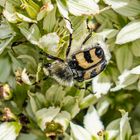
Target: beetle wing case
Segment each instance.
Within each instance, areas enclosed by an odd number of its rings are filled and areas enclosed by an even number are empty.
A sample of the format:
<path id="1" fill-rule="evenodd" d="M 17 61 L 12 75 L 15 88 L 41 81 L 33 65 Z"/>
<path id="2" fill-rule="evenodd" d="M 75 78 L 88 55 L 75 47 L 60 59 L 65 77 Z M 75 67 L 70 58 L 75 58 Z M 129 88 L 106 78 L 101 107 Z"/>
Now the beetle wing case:
<path id="1" fill-rule="evenodd" d="M 72 59 L 68 60 L 68 64 L 70 68 L 72 71 L 74 79 L 80 82 L 82 82 L 82 81 L 91 79 L 96 76 L 100 73 L 105 69 L 107 63 L 106 62 L 106 61 L 103 49 L 98 45 L 95 45 L 97 46 L 84 50 L 72 55 Z"/>

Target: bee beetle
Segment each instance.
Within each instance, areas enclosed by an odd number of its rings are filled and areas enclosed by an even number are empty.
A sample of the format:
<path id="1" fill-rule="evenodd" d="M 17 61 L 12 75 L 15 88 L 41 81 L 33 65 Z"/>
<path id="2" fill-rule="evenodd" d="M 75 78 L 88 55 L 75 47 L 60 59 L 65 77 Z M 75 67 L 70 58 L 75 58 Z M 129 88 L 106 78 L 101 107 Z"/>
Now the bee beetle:
<path id="1" fill-rule="evenodd" d="M 90 48 L 83 50 L 81 50 L 75 53 L 69 58 L 68 57 L 70 51 L 72 40 L 72 34 L 70 34 L 70 38 L 68 47 L 66 53 L 66 59 L 65 61 L 59 58 L 57 58 L 48 54 L 47 55 L 47 56 L 55 61 L 50 64 L 46 64 L 48 65 L 44 68 L 44 73 L 45 71 L 46 75 L 49 75 L 62 85 L 67 86 L 72 86 L 74 83 L 74 81 L 82 82 L 86 80 L 89 80 L 93 78 L 103 71 L 105 69 L 107 62 L 105 56 L 104 51 L 100 45 L 98 43 L 93 46 L 90 47 Z M 83 42 L 81 46 L 85 44 L 87 40 L 91 37 L 91 36 L 92 31 L 86 38 Z"/>

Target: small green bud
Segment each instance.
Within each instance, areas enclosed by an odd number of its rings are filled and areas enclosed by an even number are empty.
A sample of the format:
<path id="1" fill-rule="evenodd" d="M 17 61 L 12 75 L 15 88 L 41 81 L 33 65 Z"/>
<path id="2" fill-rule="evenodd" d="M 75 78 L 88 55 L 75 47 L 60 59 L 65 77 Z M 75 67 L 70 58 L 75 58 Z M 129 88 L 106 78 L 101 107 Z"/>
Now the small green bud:
<path id="1" fill-rule="evenodd" d="M 89 30 L 96 31 L 97 31 L 97 30 L 100 26 L 99 22 L 98 24 L 97 21 L 94 19 L 89 19 L 87 22 L 87 28 L 88 26 Z"/>
<path id="2" fill-rule="evenodd" d="M 21 77 L 22 71 L 19 69 L 18 68 L 15 72 L 15 75 L 17 84 L 21 85 L 23 82 Z"/>
<path id="3" fill-rule="evenodd" d="M 61 124 L 54 121 L 50 121 L 52 122 L 47 122 L 46 125 L 45 133 L 47 137 L 50 137 L 63 134 L 64 130 L 63 131 L 63 126 Z"/>
<path id="4" fill-rule="evenodd" d="M 3 84 L 5 85 L 0 85 L 0 99 L 5 100 L 10 100 L 12 97 L 12 93 L 8 84 Z"/>
<path id="5" fill-rule="evenodd" d="M 11 112 L 10 108 L 5 107 L 2 112 L 2 114 L 0 118 L 0 120 L 5 122 L 6 121 L 13 121 L 17 120 L 17 117 Z"/>

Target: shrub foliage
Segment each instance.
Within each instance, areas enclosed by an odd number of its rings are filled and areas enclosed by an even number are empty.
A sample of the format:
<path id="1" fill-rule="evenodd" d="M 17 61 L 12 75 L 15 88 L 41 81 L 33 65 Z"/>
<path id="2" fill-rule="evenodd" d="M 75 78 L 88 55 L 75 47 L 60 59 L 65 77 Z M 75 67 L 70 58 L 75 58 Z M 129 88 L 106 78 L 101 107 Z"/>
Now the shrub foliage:
<path id="1" fill-rule="evenodd" d="M 140 0 L 51 0 L 0 0 L 0 140 L 56 140 L 60 139 L 69 140 L 140 140 L 140 115 L 139 111 L 140 103 Z M 48 58 L 47 54 L 66 60 L 66 50 L 68 46 L 70 33 L 72 33 L 72 42 L 70 55 L 82 48 L 88 47 L 96 43 L 100 43 L 105 53 L 107 61 L 107 68 L 90 82 L 76 83 L 83 90 L 75 87 L 63 86 L 55 81 L 52 77 L 46 75 L 45 65 L 54 61 Z M 92 30 L 92 35 L 85 45 L 81 46 L 82 42 Z M 85 88 L 88 83 L 90 83 L 86 90 Z"/>

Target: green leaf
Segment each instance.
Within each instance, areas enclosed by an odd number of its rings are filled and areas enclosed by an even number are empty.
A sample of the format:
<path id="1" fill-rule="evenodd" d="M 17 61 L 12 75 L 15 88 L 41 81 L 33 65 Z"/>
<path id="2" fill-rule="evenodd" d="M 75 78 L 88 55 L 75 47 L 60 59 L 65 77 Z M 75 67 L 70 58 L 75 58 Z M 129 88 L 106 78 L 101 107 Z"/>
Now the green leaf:
<path id="1" fill-rule="evenodd" d="M 98 102 L 96 107 L 97 109 L 97 111 L 99 115 L 100 116 L 104 115 L 108 110 L 111 103 L 110 102 L 107 98 L 100 98 L 102 99 L 98 101 L 100 102 Z"/>
<path id="2" fill-rule="evenodd" d="M 116 40 L 116 44 L 122 44 L 133 41 L 140 38 L 140 20 L 135 20 L 131 22 L 121 29 L 117 36 Z"/>
<path id="3" fill-rule="evenodd" d="M 18 140 L 26 140 L 24 139 L 29 140 L 37 140 L 37 136 L 30 133 L 29 134 L 25 134 L 23 133 L 22 135 L 21 133 L 17 139 Z M 42 140 L 42 139 L 41 138 L 41 140 Z"/>
<path id="4" fill-rule="evenodd" d="M 86 108 L 90 106 L 91 105 L 95 104 L 98 100 L 99 97 L 94 94 L 94 95 L 91 94 L 87 96 L 81 100 L 80 105 L 80 109 Z"/>
<path id="5" fill-rule="evenodd" d="M 45 104 L 46 103 L 45 98 L 43 94 L 39 93 L 34 94 L 29 92 L 28 94 L 30 98 L 30 103 L 33 113 L 34 113 L 43 107 Z"/>
<path id="6" fill-rule="evenodd" d="M 17 12 L 15 13 L 18 19 L 18 20 L 27 22 L 32 23 L 36 23 L 36 21 L 31 19 L 31 18 L 28 17 L 24 15 Z"/>
<path id="7" fill-rule="evenodd" d="M 36 26 L 35 28 L 37 31 L 33 30 L 34 29 L 31 25 L 31 28 L 28 27 L 28 24 L 22 23 L 20 24 L 18 25 L 20 26 L 18 26 L 21 32 L 26 38 L 28 40 L 33 44 L 36 45 L 38 45 L 38 35 L 35 34 L 38 32 L 38 31 Z M 34 26 L 34 25 L 33 24 L 33 26 Z"/>
<path id="8" fill-rule="evenodd" d="M 120 72 L 122 72 L 126 69 L 130 69 L 132 67 L 133 61 L 133 55 L 128 44 L 126 45 L 122 45 L 121 47 L 117 48 L 115 55 L 116 55 L 117 66 Z"/>
<path id="9" fill-rule="evenodd" d="M 137 81 L 139 77 L 140 76 L 136 74 L 133 74 L 133 72 L 135 73 L 135 69 L 132 71 L 128 70 L 124 71 L 119 77 L 119 82 L 118 82 L 116 87 L 112 88 L 111 91 L 116 91 L 122 89 L 120 88 L 124 88 L 128 86 L 129 86 Z"/>
<path id="10" fill-rule="evenodd" d="M 140 133 L 136 134 L 131 137 L 131 140 L 139 140 L 140 138 Z"/>
<path id="11" fill-rule="evenodd" d="M 77 16 L 79 17 L 73 17 L 71 20 L 74 30 L 73 35 L 72 33 L 73 37 L 73 41 L 72 46 L 73 44 L 72 48 L 79 48 L 79 45 L 80 47 L 82 42 L 81 41 L 85 38 L 86 38 L 87 33 L 87 29 L 86 25 L 87 27 L 85 20 L 86 19 L 82 16 Z M 75 53 L 73 52 L 72 51 L 75 51 L 75 49 L 71 49 L 71 52 L 71 53 Z M 81 42 L 78 42 L 79 41 Z"/>
<path id="12" fill-rule="evenodd" d="M 71 28 L 71 23 L 68 21 L 70 20 L 68 14 L 68 10 L 66 6 L 66 4 L 63 0 L 63 2 L 59 0 L 55 1 L 57 2 L 57 6 L 61 15 L 64 17 L 64 20 L 66 24 L 66 26 L 70 33 L 74 32 L 73 31 L 72 26 Z"/>
<path id="13" fill-rule="evenodd" d="M 104 29 L 104 30 L 96 34 L 103 36 L 103 39 L 107 39 L 105 38 L 109 39 L 114 37 L 114 35 L 115 37 L 118 32 L 118 30 L 114 29 Z"/>
<path id="14" fill-rule="evenodd" d="M 80 110 L 79 106 L 79 102 L 78 102 L 77 98 L 71 96 L 67 96 L 63 99 L 62 103 L 63 107 L 63 109 L 67 111 L 71 114 L 72 118 L 73 118 L 78 114 Z"/>
<path id="15" fill-rule="evenodd" d="M 6 0 L 1 0 L 0 2 L 0 6 L 4 7 L 6 2 Z"/>
<path id="16" fill-rule="evenodd" d="M 135 40 L 137 41 L 132 42 L 132 45 L 131 47 L 132 53 L 135 55 L 133 56 L 140 57 L 140 50 L 139 52 L 140 48 L 140 44 L 139 46 L 140 42 L 140 40 Z"/>
<path id="17" fill-rule="evenodd" d="M 65 93 L 66 93 L 60 85 L 55 85 L 55 84 L 51 86 L 46 92 L 46 101 L 50 104 L 54 103 L 52 104 L 57 105 L 63 104 L 62 103 L 62 101 L 65 95 Z"/>
<path id="18" fill-rule="evenodd" d="M 23 60 L 24 62 L 25 60 L 27 64 L 31 66 L 29 67 L 32 68 L 35 72 L 35 70 L 37 67 L 36 60 L 34 59 L 35 58 L 30 55 L 25 55 L 27 54 L 23 55 L 20 55 L 16 58 Z"/>
<path id="19" fill-rule="evenodd" d="M 72 14 L 76 16 L 89 15 L 94 15 L 98 13 L 99 13 L 99 7 L 96 2 L 95 2 L 92 0 L 87 0 L 89 1 L 85 0 L 79 0 L 81 1 L 77 0 L 69 0 L 67 1 L 68 9 L 70 12 Z"/>
<path id="20" fill-rule="evenodd" d="M 57 6 L 61 15 L 66 18 L 69 19 L 68 14 L 68 10 L 66 6 L 62 1 L 58 0 L 56 0 L 57 4 Z"/>
<path id="21" fill-rule="evenodd" d="M 115 26 L 116 24 L 118 29 L 118 25 L 122 24 L 119 22 L 122 21 L 124 22 L 125 20 L 125 18 L 119 18 L 119 19 L 118 21 L 118 16 L 114 11 L 110 9 L 111 10 L 108 10 L 96 15 L 95 17 L 98 23 L 102 24 L 101 25 L 99 28 L 101 31 L 107 28 L 107 29 L 110 28 L 108 29 L 112 29 L 115 27 L 113 26 L 115 23 Z"/>
<path id="22" fill-rule="evenodd" d="M 137 86 L 139 92 L 140 90 L 140 80 L 139 79 Z"/>
<path id="23" fill-rule="evenodd" d="M 17 17 L 15 8 L 10 2 L 6 1 L 5 6 L 5 8 L 3 12 L 4 17 L 10 22 L 13 23 L 17 23 L 19 20 Z"/>
<path id="24" fill-rule="evenodd" d="M 24 7 L 24 8 L 28 14 L 29 16 L 30 17 L 34 19 L 36 18 L 38 13 L 40 10 L 40 8 L 38 4 L 32 0 L 27 0 L 29 1 L 23 0 L 21 0 L 22 4 L 21 6 Z"/>
<path id="25" fill-rule="evenodd" d="M 32 24 L 30 28 L 30 31 L 38 41 L 41 36 L 41 34 L 38 26 L 36 25 L 38 24 Z"/>
<path id="26" fill-rule="evenodd" d="M 9 140 L 7 139 L 11 140 L 15 140 L 17 136 L 18 136 L 21 129 L 21 125 L 17 122 L 6 122 L 1 124 L 0 125 L 0 139 L 3 140 Z"/>
<path id="27" fill-rule="evenodd" d="M 106 130 L 118 130 L 119 132 L 118 128 L 119 129 L 120 118 L 115 120 L 114 120 L 107 125 Z"/>
<path id="28" fill-rule="evenodd" d="M 117 137 L 119 133 L 119 131 L 117 130 L 109 130 L 105 132 L 105 140 L 115 140 Z"/>
<path id="29" fill-rule="evenodd" d="M 14 97 L 13 95 L 13 100 L 16 104 L 20 110 L 21 111 L 23 104 L 24 104 L 27 97 L 28 86 L 26 85 L 22 85 L 16 84 L 16 86 L 13 91 Z"/>
<path id="30" fill-rule="evenodd" d="M 132 16 L 136 16 L 140 14 L 140 1 L 138 0 L 132 0 L 134 1 L 128 0 L 104 0 L 105 3 L 109 5 L 111 5 L 111 6 L 113 9 L 114 10 L 118 13 L 124 16 L 130 17 Z"/>
<path id="31" fill-rule="evenodd" d="M 19 0 L 6 0 L 15 6 L 20 6 L 21 5 L 21 1 Z"/>
<path id="32" fill-rule="evenodd" d="M 56 10 L 56 6 L 52 11 L 51 10 L 45 18 L 44 17 L 43 24 L 43 29 L 47 31 L 47 33 L 49 33 L 53 31 L 54 27 L 56 24 L 56 16 L 55 18 Z"/>
<path id="33" fill-rule="evenodd" d="M 6 39 L 1 42 L 0 43 L 0 54 L 4 51 L 7 46 L 8 48 L 8 46 L 11 42 L 13 40 L 14 36 L 9 37 L 11 38 Z"/>
<path id="34" fill-rule="evenodd" d="M 12 30 L 6 21 L 7 20 L 3 20 L 1 21 L 0 30 L 0 39 L 5 39 L 11 37 L 12 33 Z"/>
<path id="35" fill-rule="evenodd" d="M 135 82 L 136 82 L 139 77 L 138 75 L 130 73 L 132 72 L 130 71 L 124 71 L 124 73 L 121 73 L 123 74 L 119 76 L 120 84 L 121 85 L 127 86 Z"/>
<path id="36" fill-rule="evenodd" d="M 0 72 L 0 82 L 6 82 L 7 81 L 11 71 L 11 64 L 9 60 L 10 59 L 6 57 L 4 58 L 1 57 L 0 60 L 0 67 L 1 65 Z"/>

